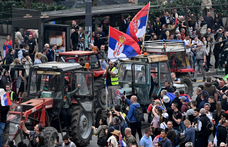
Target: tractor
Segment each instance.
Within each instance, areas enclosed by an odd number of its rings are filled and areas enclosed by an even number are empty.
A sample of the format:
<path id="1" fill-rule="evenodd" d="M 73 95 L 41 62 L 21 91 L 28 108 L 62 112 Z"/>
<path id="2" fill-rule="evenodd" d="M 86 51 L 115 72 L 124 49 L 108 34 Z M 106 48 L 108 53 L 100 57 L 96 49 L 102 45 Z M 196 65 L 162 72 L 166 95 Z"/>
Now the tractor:
<path id="1" fill-rule="evenodd" d="M 190 73 L 194 73 L 195 72 L 193 68 L 190 67 L 190 62 L 189 64 L 188 58 L 186 54 L 184 41 L 172 40 L 168 41 L 164 40 L 161 41 L 145 41 L 144 44 L 143 51 L 148 53 L 149 54 L 157 54 L 161 55 L 163 54 L 168 56 L 168 61 L 170 69 L 171 72 L 175 72 L 177 78 L 180 78 L 181 82 L 181 83 L 185 85 L 185 93 L 189 95 L 190 97 L 193 96 L 193 85 L 190 77 Z"/>
<path id="2" fill-rule="evenodd" d="M 100 56 L 99 52 L 95 51 L 67 51 L 69 52 L 64 52 L 58 53 L 57 60 L 57 62 L 68 62 L 72 63 L 76 62 L 82 64 L 83 64 L 86 62 L 88 62 L 90 66 L 89 71 L 93 72 L 94 74 L 94 92 L 96 108 L 100 108 L 105 109 L 106 107 L 106 96 L 105 91 L 104 78 L 102 77 L 105 71 L 106 70 L 102 70 L 101 67 L 100 63 L 101 61 L 99 57 L 101 57 Z M 82 60 L 83 58 L 83 62 Z"/>
<path id="3" fill-rule="evenodd" d="M 118 68 L 119 72 L 119 86 L 118 93 L 122 94 L 123 96 L 124 92 L 129 99 L 132 95 L 137 95 L 137 100 L 141 107 L 145 114 L 148 106 L 152 101 L 152 99 L 151 99 L 153 95 L 160 95 L 162 89 L 165 88 L 165 81 L 172 81 L 170 69 L 168 63 L 168 56 L 164 55 L 148 55 L 144 54 L 146 55 L 138 55 L 128 60 L 124 60 L 119 62 Z M 98 122 L 100 118 L 105 117 L 105 112 L 101 110 L 96 115 L 95 120 L 96 118 L 96 122 Z M 173 83 L 172 86 L 175 86 L 177 90 L 184 89 L 186 88 L 184 84 L 177 84 Z M 123 112 L 127 114 L 127 112 L 125 108 L 127 107 L 121 95 L 121 103 Z"/>
<path id="4" fill-rule="evenodd" d="M 93 73 L 86 71 L 82 71 L 82 66 L 78 63 L 69 63 L 50 62 L 46 63 L 34 65 L 30 70 L 30 73 L 27 91 L 28 95 L 26 101 L 24 98 L 22 103 L 13 103 L 10 108 L 3 137 L 3 145 L 6 146 L 7 142 L 14 139 L 16 143 L 22 141 L 25 136 L 22 130 L 22 121 L 24 122 L 28 130 L 33 130 L 34 126 L 39 123 L 45 128 L 42 130 L 45 140 L 45 144 L 49 147 L 53 147 L 56 136 L 60 133 L 63 135 L 63 120 L 60 114 L 62 106 L 64 102 L 65 96 L 65 87 L 68 87 L 69 91 L 73 91 L 79 84 L 82 87 L 79 90 L 72 98 L 70 109 L 72 113 L 72 117 L 71 126 L 72 130 L 71 132 L 67 132 L 73 142 L 78 146 L 86 146 L 90 141 L 93 133 L 91 127 L 93 123 L 93 109 L 94 100 L 93 77 Z"/>

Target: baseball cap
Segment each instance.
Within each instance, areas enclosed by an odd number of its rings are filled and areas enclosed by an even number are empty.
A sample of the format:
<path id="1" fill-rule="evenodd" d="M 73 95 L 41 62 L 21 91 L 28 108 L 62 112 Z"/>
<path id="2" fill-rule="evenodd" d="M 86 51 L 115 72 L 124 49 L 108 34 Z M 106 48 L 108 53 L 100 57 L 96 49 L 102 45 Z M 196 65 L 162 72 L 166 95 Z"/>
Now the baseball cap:
<path id="1" fill-rule="evenodd" d="M 169 103 L 170 102 L 170 98 L 167 96 L 163 96 L 163 100 L 165 103 Z"/>
<path id="2" fill-rule="evenodd" d="M 178 98 L 182 100 L 185 101 L 186 101 L 186 97 L 185 96 L 182 96 Z"/>
<path id="3" fill-rule="evenodd" d="M 167 119 L 169 118 L 169 114 L 167 113 L 162 113 L 162 116 Z"/>

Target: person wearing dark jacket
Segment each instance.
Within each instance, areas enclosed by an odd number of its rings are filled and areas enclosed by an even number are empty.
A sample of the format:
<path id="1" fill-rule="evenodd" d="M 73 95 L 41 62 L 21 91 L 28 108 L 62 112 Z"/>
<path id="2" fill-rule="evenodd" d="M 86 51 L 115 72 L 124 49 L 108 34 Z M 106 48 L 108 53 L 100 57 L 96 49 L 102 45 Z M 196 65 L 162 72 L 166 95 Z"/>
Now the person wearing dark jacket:
<path id="1" fill-rule="evenodd" d="M 9 66 L 14 60 L 14 58 L 15 50 L 11 48 L 8 49 L 8 54 L 6 56 L 5 61 L 6 59 L 6 64 L 5 69 L 8 70 L 9 70 Z M 4 64 L 4 63 L 3 62 L 3 64 Z"/>
<path id="2" fill-rule="evenodd" d="M 216 38 L 218 39 L 215 41 L 220 43 L 216 43 L 213 51 L 213 54 L 215 58 L 215 69 L 217 69 L 219 65 L 219 56 L 222 52 L 224 47 L 224 43 L 222 41 L 222 37 L 218 37 L 220 38 Z"/>
<path id="3" fill-rule="evenodd" d="M 212 80 L 210 76 L 209 75 L 206 79 L 206 82 L 204 84 L 204 91 L 207 91 L 210 97 L 211 95 L 217 102 L 217 94 L 216 87 L 212 84 Z"/>
<path id="4" fill-rule="evenodd" d="M 38 143 L 36 147 L 46 147 L 45 144 L 44 137 L 41 135 L 36 138 L 37 143 Z"/>
<path id="5" fill-rule="evenodd" d="M 5 70 L 1 80 L 2 80 L 2 84 L 4 85 L 4 89 L 7 87 L 5 86 L 11 82 L 9 74 L 9 71 Z"/>
<path id="6" fill-rule="evenodd" d="M 196 146 L 199 147 L 207 147 L 208 143 L 208 135 L 205 133 L 206 131 L 207 122 L 211 120 L 206 116 L 205 111 L 205 110 L 203 107 L 200 111 L 201 115 L 197 122 L 197 128 L 196 126 L 197 135 L 197 139 Z"/>
<path id="7" fill-rule="evenodd" d="M 217 29 L 218 31 L 220 27 L 223 27 L 223 22 L 218 13 L 215 14 L 214 23 L 214 29 L 216 33 L 217 31 Z"/>
<path id="8" fill-rule="evenodd" d="M 7 115 L 9 110 L 9 106 L 4 106 L 0 105 L 0 146 L 2 146 L 2 140 L 3 130 L 4 130 L 7 118 Z M 5 92 L 2 88 L 0 91 L 0 95 L 2 96 Z"/>
<path id="9" fill-rule="evenodd" d="M 222 120 L 221 123 L 222 124 L 218 126 L 217 133 L 217 145 L 220 145 L 221 142 L 226 142 L 227 131 L 226 128 L 228 125 L 228 120 Z"/>
<path id="10" fill-rule="evenodd" d="M 51 50 L 50 48 L 46 54 L 47 57 L 49 62 L 52 61 L 56 60 L 55 59 L 55 52 L 57 48 L 57 45 L 53 45 Z"/>
<path id="11" fill-rule="evenodd" d="M 202 100 L 201 99 L 202 94 L 202 90 L 199 86 L 196 90 L 196 94 L 197 96 L 196 98 L 197 106 L 196 105 L 197 109 Z"/>
<path id="12" fill-rule="evenodd" d="M 138 103 L 137 102 L 137 97 L 135 95 L 131 96 L 130 100 L 128 99 L 127 98 L 125 94 L 125 99 L 128 104 L 130 105 L 127 117 L 128 118 L 130 122 L 129 125 L 132 131 L 132 135 L 136 138 L 136 129 L 139 135 L 139 139 L 143 138 L 142 137 L 141 128 L 141 122 L 137 122 L 135 117 L 136 115 L 136 108 L 140 108 L 140 104 Z"/>
<path id="13" fill-rule="evenodd" d="M 179 91 L 176 91 L 175 93 L 175 97 L 172 102 L 173 103 L 177 103 L 178 105 L 178 110 L 181 110 L 182 104 L 180 101 L 179 96 L 180 95 Z"/>
<path id="14" fill-rule="evenodd" d="M 199 105 L 198 107 L 199 109 L 204 108 L 204 104 L 207 103 L 208 103 L 207 94 L 206 93 L 202 94 L 201 98 L 202 100 L 202 101 Z"/>
<path id="15" fill-rule="evenodd" d="M 162 29 L 162 25 L 159 19 L 159 17 L 156 17 L 156 19 L 154 23 L 153 24 L 153 29 L 155 34 L 159 37 L 161 33 Z"/>
<path id="16" fill-rule="evenodd" d="M 210 12 L 207 12 L 207 16 L 204 17 L 204 19 L 207 23 L 207 28 L 210 28 L 212 30 L 214 23 L 213 17 L 212 17 Z"/>
<path id="17" fill-rule="evenodd" d="M 171 142 L 173 146 L 177 137 L 177 135 L 174 129 L 173 128 L 173 122 L 172 121 L 168 121 L 167 124 L 167 128 L 168 134 L 167 132 L 167 137 Z"/>
<path id="18" fill-rule="evenodd" d="M 111 132 L 113 132 L 115 130 L 120 130 L 121 129 L 121 125 L 119 124 L 120 120 L 120 117 L 115 116 L 114 118 L 111 111 L 109 114 L 110 114 L 109 128 L 107 133 L 106 140 L 108 140 L 108 138 L 112 135 Z"/>
<path id="19" fill-rule="evenodd" d="M 212 113 L 213 113 L 216 108 L 216 103 L 214 98 L 210 96 L 208 99 L 208 102 L 210 105 L 211 106 L 209 111 Z"/>
<path id="20" fill-rule="evenodd" d="M 186 137 L 186 141 L 189 142 L 193 142 L 191 143 L 195 144 L 195 129 L 191 126 L 191 122 L 189 120 L 185 120 L 184 123 L 184 124 L 187 129 L 188 130 L 184 133 Z"/>
<path id="21" fill-rule="evenodd" d="M 223 94 L 221 102 L 222 104 L 222 109 L 224 110 L 228 110 L 228 106 L 227 97 L 228 96 L 224 95 Z"/>

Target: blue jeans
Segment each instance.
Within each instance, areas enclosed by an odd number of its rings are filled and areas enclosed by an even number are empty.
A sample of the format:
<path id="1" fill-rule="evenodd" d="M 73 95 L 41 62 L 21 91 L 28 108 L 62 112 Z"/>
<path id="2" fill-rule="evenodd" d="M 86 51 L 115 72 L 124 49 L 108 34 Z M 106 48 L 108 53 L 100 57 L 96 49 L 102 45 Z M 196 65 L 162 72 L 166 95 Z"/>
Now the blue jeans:
<path id="1" fill-rule="evenodd" d="M 0 147 L 2 146 L 2 139 L 3 131 L 5 127 L 5 123 L 1 122 L 0 123 Z"/>

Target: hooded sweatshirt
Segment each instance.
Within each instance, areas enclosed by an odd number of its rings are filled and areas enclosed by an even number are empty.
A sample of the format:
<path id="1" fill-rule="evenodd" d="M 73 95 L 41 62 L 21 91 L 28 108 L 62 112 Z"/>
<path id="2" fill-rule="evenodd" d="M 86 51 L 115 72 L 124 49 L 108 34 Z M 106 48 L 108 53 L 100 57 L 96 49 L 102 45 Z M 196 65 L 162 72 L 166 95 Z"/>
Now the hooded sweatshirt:
<path id="1" fill-rule="evenodd" d="M 136 122 L 136 118 L 135 117 L 136 115 L 135 110 L 136 112 L 136 108 L 140 108 L 140 104 L 136 102 L 134 103 L 130 103 L 132 102 L 128 99 L 126 99 L 127 103 L 131 106 L 129 108 L 128 115 L 127 116 L 130 121 L 130 123 L 135 123 Z"/>
<path id="2" fill-rule="evenodd" d="M 213 96 L 214 98 L 214 93 L 216 93 L 216 87 L 210 82 L 205 82 L 204 87 L 204 91 L 207 91 L 209 94 L 209 96 Z"/>

